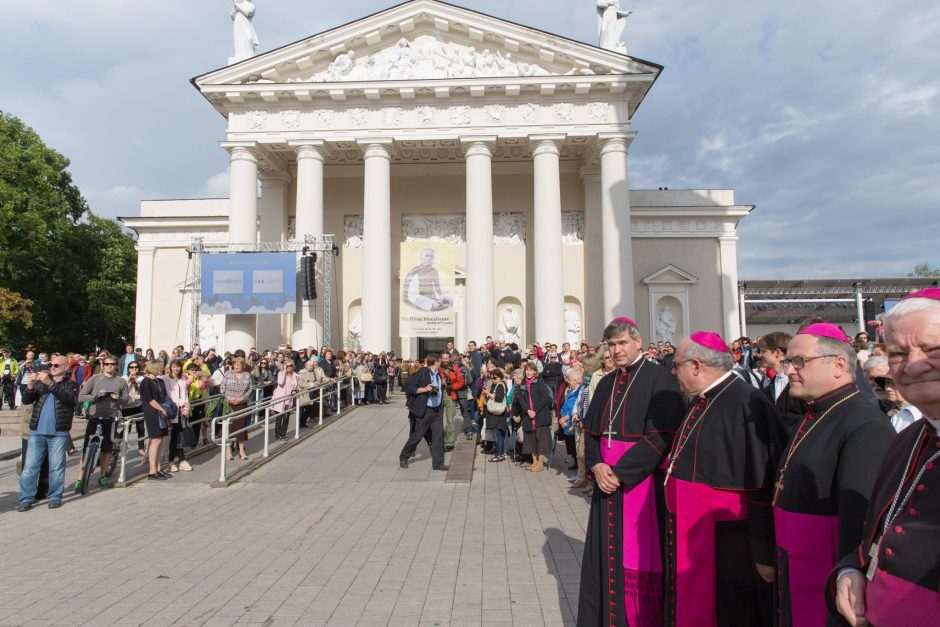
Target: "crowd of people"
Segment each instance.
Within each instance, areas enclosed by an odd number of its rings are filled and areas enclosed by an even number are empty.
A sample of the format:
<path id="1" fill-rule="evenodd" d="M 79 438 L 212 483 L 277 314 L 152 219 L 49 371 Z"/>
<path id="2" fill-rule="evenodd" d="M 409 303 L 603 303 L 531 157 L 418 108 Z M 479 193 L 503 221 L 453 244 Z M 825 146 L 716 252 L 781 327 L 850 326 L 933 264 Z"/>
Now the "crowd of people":
<path id="1" fill-rule="evenodd" d="M 6 346 L 2 350 L 3 395 L 9 409 L 21 408 L 20 510 L 28 511 L 36 501 L 47 497 L 49 508 L 60 508 L 65 488 L 66 457 L 77 452 L 70 438 L 74 416 L 85 417 L 86 423 L 75 490 L 81 493 L 92 478 L 83 475 L 84 450 L 101 427 L 98 486 L 109 489 L 114 447 L 112 436 L 115 420 L 129 417 L 136 428 L 137 454 L 148 463 L 148 480 L 161 481 L 192 470 L 186 451 L 208 444 L 208 418 L 232 414 L 230 429 L 236 444 L 225 451 L 229 459 L 248 460 L 246 427 L 255 416 L 244 410 L 254 398 L 270 399 L 275 415 L 275 439 L 286 439 L 290 411 L 298 405 L 299 429 L 306 429 L 311 416 L 321 411 L 315 395 L 302 393 L 339 378 L 355 375 L 358 384 L 351 392 L 344 388 L 338 401 L 344 405 L 388 402 L 388 394 L 402 370 L 402 361 L 387 353 L 349 352 L 285 346 L 262 352 L 237 350 L 221 354 L 210 348 L 204 352 L 197 346 L 188 351 L 181 345 L 168 352 L 126 346 L 121 356 L 102 351 L 88 355 L 38 352 L 31 345 L 25 348 L 22 361 L 14 359 Z M 331 392 L 322 409 L 324 417 L 331 415 L 334 397 Z"/>
<path id="2" fill-rule="evenodd" d="M 514 462 L 531 473 L 567 468 L 570 487 L 592 499 L 581 576 L 578 623 L 588 625 L 914 625 L 940 608 L 940 510 L 933 471 L 940 452 L 940 290 L 930 289 L 910 295 L 885 315 L 875 343 L 863 332 L 851 338 L 838 326 L 816 318 L 805 321 L 794 336 L 780 331 L 729 342 L 714 332 L 696 331 L 678 342 L 644 343 L 637 324 L 627 317 L 612 320 L 599 343 L 519 345 L 490 338 L 460 350 L 450 341 L 442 352 L 408 363 L 390 353 L 334 352 L 330 348 L 219 353 L 179 347 L 167 354 L 127 347 L 122 355 L 36 355 L 31 348 L 19 362 L 4 349 L 1 365 L 14 381 L 3 393 L 8 405 L 31 404 L 24 448 L 19 510 L 29 510 L 36 500 L 42 461 L 48 460 L 48 507 L 60 507 L 72 418 L 79 412 L 87 417 L 86 440 L 99 423 L 134 415 L 152 481 L 190 470 L 185 451 L 207 436 L 202 418 L 219 407 L 197 403 L 211 394 L 221 394 L 225 411 L 239 412 L 254 391 L 276 404 L 275 437 L 286 437 L 286 416 L 301 390 L 354 374 L 356 383 L 341 403 L 385 404 L 396 385 L 404 391 L 411 429 L 398 461 L 407 469 L 422 439 L 429 444 L 433 470 L 448 470 L 444 457 L 462 437 L 476 442 L 489 463 Z M 300 429 L 318 406 L 308 395 L 299 395 Z M 102 445 L 100 487 L 107 487 L 106 469 L 113 444 Z M 228 454 L 248 458 L 241 436 Z M 163 440 L 168 438 L 169 468 L 160 465 Z M 236 433 L 248 416 L 231 424 Z"/>
<path id="3" fill-rule="evenodd" d="M 462 411 L 465 437 L 478 441 L 490 464 L 513 460 L 530 472 L 542 472 L 563 443 L 571 488 L 591 496 L 591 510 L 582 568 L 578 621 L 582 625 L 918 625 L 940 611 L 940 510 L 932 481 L 940 447 L 940 289 L 913 294 L 885 316 L 876 343 L 863 332 L 851 338 L 838 326 L 816 318 L 805 321 L 795 335 L 781 332 L 727 342 L 715 332 L 695 332 L 678 343 L 643 343 L 637 324 L 626 317 L 611 321 L 600 344 L 520 346 L 492 340 L 430 355 L 409 372 L 405 384 L 411 429 L 399 465 L 407 469 L 422 438 L 428 440 L 434 470 L 447 470 L 444 454 L 455 446 L 454 414 Z"/>

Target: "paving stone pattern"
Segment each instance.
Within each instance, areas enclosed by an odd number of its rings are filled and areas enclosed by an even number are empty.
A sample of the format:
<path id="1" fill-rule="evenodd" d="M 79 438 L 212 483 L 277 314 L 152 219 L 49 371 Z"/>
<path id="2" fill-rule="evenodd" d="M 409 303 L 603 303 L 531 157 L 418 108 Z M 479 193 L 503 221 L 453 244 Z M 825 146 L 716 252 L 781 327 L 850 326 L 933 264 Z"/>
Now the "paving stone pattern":
<path id="1" fill-rule="evenodd" d="M 95 490 L 85 497 L 68 496 L 62 509 L 50 510 L 42 502 L 31 512 L 15 513 L 16 477 L 12 462 L 0 462 L 0 549 L 5 565 L 0 580 L 0 625 L 229 625 L 234 624 L 379 625 L 574 625 L 580 565 L 589 504 L 585 496 L 570 491 L 563 472 L 528 473 L 508 462 L 490 463 L 478 454 L 472 483 L 444 483 L 445 472 L 431 470 L 430 452 L 423 442 L 409 469 L 399 469 L 397 456 L 406 438 L 408 423 L 400 394 L 390 405 L 363 407 L 229 488 L 213 488 L 193 478 L 217 467 L 216 455 L 207 457 L 205 471 L 161 482 L 148 481 L 126 489 Z M 567 466 L 560 453 L 555 466 Z M 74 482 L 73 467 L 66 478 Z"/>

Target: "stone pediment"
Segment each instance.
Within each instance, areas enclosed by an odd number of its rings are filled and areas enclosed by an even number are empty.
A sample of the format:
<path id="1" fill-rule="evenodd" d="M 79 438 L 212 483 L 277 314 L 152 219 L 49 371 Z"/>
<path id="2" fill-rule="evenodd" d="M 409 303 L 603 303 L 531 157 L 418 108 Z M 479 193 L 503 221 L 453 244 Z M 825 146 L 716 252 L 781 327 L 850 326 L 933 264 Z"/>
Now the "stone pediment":
<path id="1" fill-rule="evenodd" d="M 659 284 L 693 284 L 697 282 L 697 278 L 676 266 L 670 264 L 643 278 L 642 282 L 648 285 Z"/>
<path id="2" fill-rule="evenodd" d="M 312 72 L 301 72 L 283 79 L 286 83 L 320 83 L 398 80 L 419 80 L 549 76 L 563 73 L 569 75 L 594 75 L 595 71 L 587 67 L 555 67 L 545 64 L 523 61 L 508 50 L 485 48 L 445 40 L 440 34 L 427 34 L 412 38 L 400 38 L 393 46 L 359 57 L 354 50 L 341 53 L 329 64 Z"/>
<path id="3" fill-rule="evenodd" d="M 660 66 L 617 53 L 434 0 L 412 0 L 382 12 L 195 78 L 193 83 L 201 89 L 223 86 L 305 83 L 339 83 L 420 80 L 501 78 L 506 77 L 610 76 L 641 75 L 651 83 L 661 70 Z"/>

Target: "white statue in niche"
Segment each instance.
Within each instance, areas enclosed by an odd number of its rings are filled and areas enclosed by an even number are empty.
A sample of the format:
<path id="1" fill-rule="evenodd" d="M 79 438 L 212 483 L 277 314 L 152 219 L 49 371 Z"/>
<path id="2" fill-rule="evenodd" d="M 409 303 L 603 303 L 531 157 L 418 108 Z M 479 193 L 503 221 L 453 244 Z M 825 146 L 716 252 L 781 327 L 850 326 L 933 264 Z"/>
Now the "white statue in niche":
<path id="1" fill-rule="evenodd" d="M 599 42 L 599 47 L 626 54 L 626 47 L 621 39 L 625 28 L 626 22 L 632 11 L 622 11 L 619 4 L 619 0 L 597 0 L 597 7 Z"/>
<path id="2" fill-rule="evenodd" d="M 500 318 L 497 330 L 501 339 L 508 343 L 521 343 L 521 319 L 512 306 L 507 306 L 503 312 Z"/>
<path id="3" fill-rule="evenodd" d="M 656 322 L 656 338 L 657 342 L 673 342 L 673 337 L 677 330 L 677 323 L 673 316 L 669 305 L 665 305 L 658 314 Z"/>
<path id="4" fill-rule="evenodd" d="M 573 306 L 566 304 L 564 307 L 564 311 L 566 334 L 566 340 L 573 345 L 579 344 L 582 338 L 582 322 L 579 314 Z"/>
<path id="5" fill-rule="evenodd" d="M 361 313 L 357 313 L 349 322 L 348 331 L 352 345 L 350 348 L 358 350 L 360 346 L 360 339 L 362 327 Z"/>
<path id="6" fill-rule="evenodd" d="M 255 14 L 255 4 L 250 0 L 234 0 L 231 12 L 231 18 L 234 22 L 233 26 L 235 53 L 229 60 L 231 64 L 253 57 L 259 45 L 257 35 L 252 24 L 252 20 Z"/>

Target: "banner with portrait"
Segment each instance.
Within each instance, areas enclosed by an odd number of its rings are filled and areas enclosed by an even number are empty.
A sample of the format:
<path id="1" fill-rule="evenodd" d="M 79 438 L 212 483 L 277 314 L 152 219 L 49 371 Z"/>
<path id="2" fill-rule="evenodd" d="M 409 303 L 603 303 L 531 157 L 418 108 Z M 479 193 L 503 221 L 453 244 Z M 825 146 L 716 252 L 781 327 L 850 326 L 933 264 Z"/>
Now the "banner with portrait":
<path id="1" fill-rule="evenodd" d="M 407 242 L 400 245 L 400 307 L 399 334 L 404 337 L 434 338 L 453 337 L 455 333 L 455 272 L 456 250 L 454 244 L 443 242 Z"/>

